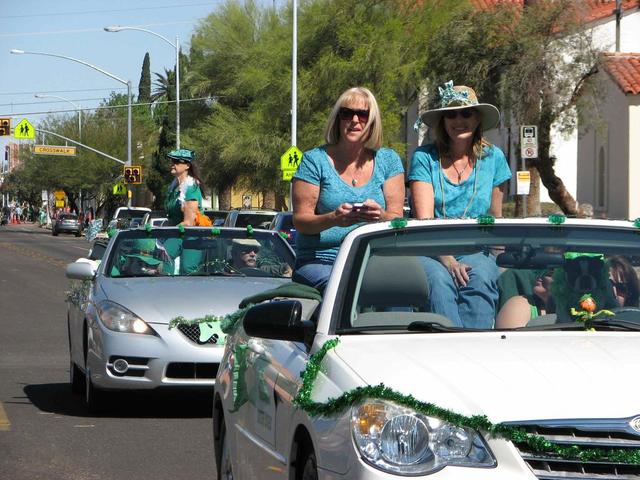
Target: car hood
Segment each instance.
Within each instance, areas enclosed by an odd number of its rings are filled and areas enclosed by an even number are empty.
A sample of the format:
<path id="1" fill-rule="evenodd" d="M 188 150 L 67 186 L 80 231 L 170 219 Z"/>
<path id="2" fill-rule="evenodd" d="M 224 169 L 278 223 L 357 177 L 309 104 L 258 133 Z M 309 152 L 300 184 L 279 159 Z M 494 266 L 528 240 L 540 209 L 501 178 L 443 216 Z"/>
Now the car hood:
<path id="1" fill-rule="evenodd" d="M 275 288 L 290 281 L 289 279 L 256 277 L 176 277 L 114 278 L 102 277 L 100 285 L 106 298 L 125 307 L 149 323 L 167 324 L 174 318 L 178 316 L 190 319 L 211 315 L 221 316 L 236 311 L 241 300 L 257 293 Z"/>
<path id="2" fill-rule="evenodd" d="M 411 394 L 418 399 L 466 415 L 485 414 L 494 422 L 552 419 L 596 418 L 622 418 L 640 414 L 640 387 L 635 377 L 640 367 L 640 333 L 596 332 L 550 332 L 423 334 L 342 336 L 336 350 L 336 355 L 368 385 L 383 383 L 402 394 Z"/>

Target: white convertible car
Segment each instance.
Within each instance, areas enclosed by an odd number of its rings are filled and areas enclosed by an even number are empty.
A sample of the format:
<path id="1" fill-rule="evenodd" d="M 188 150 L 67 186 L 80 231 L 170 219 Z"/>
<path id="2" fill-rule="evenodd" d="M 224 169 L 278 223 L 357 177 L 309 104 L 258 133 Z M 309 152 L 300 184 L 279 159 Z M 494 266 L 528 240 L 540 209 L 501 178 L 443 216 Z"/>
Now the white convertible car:
<path id="1" fill-rule="evenodd" d="M 250 308 L 229 334 L 215 386 L 213 424 L 219 479 L 391 479 L 405 476 L 429 479 L 640 479 L 640 322 L 637 269 L 640 264 L 640 222 L 580 220 L 555 216 L 545 219 L 396 221 L 362 226 L 344 240 L 321 303 L 303 295 L 264 301 Z M 452 279 L 449 271 L 456 262 L 463 263 L 465 285 Z"/>

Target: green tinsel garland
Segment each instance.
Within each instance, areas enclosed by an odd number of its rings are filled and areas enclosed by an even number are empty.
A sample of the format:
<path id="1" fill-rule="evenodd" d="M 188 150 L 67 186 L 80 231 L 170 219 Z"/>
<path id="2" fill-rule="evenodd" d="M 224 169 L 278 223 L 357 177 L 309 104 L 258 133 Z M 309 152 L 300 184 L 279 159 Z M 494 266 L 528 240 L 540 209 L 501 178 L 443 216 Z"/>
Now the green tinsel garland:
<path id="1" fill-rule="evenodd" d="M 221 322 L 221 329 L 225 334 L 229 334 L 233 332 L 237 323 L 244 315 L 249 308 L 253 306 L 253 303 L 245 307 L 234 312 L 223 316 L 207 315 L 206 316 L 192 319 L 187 319 L 181 316 L 173 318 L 169 323 L 168 329 L 172 329 L 180 325 L 190 326 L 197 325 L 201 323 L 206 323 Z"/>
<path id="2" fill-rule="evenodd" d="M 611 462 L 632 465 L 640 465 L 640 449 L 631 449 L 586 448 L 576 445 L 559 446 L 538 435 L 528 433 L 524 429 L 504 424 L 492 424 L 485 415 L 465 416 L 426 402 L 419 401 L 413 396 L 399 393 L 383 385 L 358 387 L 335 398 L 330 398 L 324 403 L 315 402 L 311 399 L 314 384 L 321 367 L 321 362 L 328 351 L 336 347 L 339 339 L 333 339 L 326 342 L 319 351 L 311 356 L 302 374 L 302 386 L 293 401 L 295 405 L 307 412 L 310 416 L 330 415 L 341 411 L 366 398 L 386 400 L 405 406 L 425 415 L 436 417 L 460 427 L 466 427 L 485 432 L 492 436 L 506 439 L 518 444 L 524 444 L 534 452 L 554 455 L 560 458 L 570 460 Z"/>

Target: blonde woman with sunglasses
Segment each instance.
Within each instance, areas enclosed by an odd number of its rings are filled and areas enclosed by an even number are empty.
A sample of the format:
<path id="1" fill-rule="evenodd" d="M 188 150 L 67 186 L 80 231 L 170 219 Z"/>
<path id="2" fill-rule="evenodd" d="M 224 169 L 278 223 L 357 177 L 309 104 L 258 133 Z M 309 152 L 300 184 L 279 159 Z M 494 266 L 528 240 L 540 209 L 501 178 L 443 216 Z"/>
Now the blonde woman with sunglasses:
<path id="1" fill-rule="evenodd" d="M 474 90 L 466 86 L 454 86 L 452 81 L 439 88 L 440 106 L 426 112 L 420 119 L 435 131 L 436 142 L 419 147 L 413 155 L 409 177 L 413 206 L 413 216 L 417 218 L 473 218 L 489 213 L 497 217 L 502 216 L 502 202 L 507 182 L 512 175 L 502 150 L 483 139 L 483 132 L 497 126 L 500 118 L 499 110 L 493 105 L 479 102 Z M 443 256 L 435 258 L 424 257 L 425 269 L 430 285 L 430 310 L 448 317 L 459 326 L 474 328 L 491 328 L 494 321 L 498 296 L 496 282 L 498 271 L 494 259 L 483 252 L 459 257 Z"/>
<path id="2" fill-rule="evenodd" d="M 300 166 L 293 178 L 293 221 L 298 233 L 296 241 L 297 260 L 293 280 L 323 290 L 327 281 L 341 242 L 348 233 L 362 223 L 387 220 L 402 216 L 405 193 L 403 164 L 397 153 L 391 149 L 382 147 L 383 136 L 380 112 L 376 100 L 371 91 L 363 87 L 354 87 L 343 92 L 334 105 L 325 128 L 325 144 L 304 153 Z"/>

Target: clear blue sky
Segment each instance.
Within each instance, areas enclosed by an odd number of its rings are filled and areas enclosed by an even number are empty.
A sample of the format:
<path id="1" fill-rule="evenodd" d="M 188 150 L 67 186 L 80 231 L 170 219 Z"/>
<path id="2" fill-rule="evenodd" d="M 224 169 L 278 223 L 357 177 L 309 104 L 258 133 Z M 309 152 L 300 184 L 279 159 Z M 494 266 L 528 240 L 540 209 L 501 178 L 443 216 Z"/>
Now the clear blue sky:
<path id="1" fill-rule="evenodd" d="M 75 109 L 69 102 L 50 98 L 40 99 L 33 97 L 36 93 L 62 96 L 86 108 L 96 106 L 113 91 L 126 93 L 126 86 L 93 69 L 68 60 L 39 55 L 16 55 L 8 53 L 11 49 L 60 54 L 88 62 L 125 80 L 131 80 L 133 94 L 137 95 L 142 63 L 145 53 L 149 51 L 152 73 L 175 68 L 175 50 L 163 40 L 145 32 L 127 31 L 108 33 L 102 28 L 110 25 L 135 26 L 151 30 L 174 42 L 178 34 L 183 52 L 188 51 L 191 36 L 199 21 L 215 10 L 222 0 L 59 0 L 0 0 L 0 117 L 12 116 L 14 125 L 24 118 L 35 124 L 51 111 Z M 4 152 L 4 146 L 11 137 L 0 137 L 0 152 Z"/>

